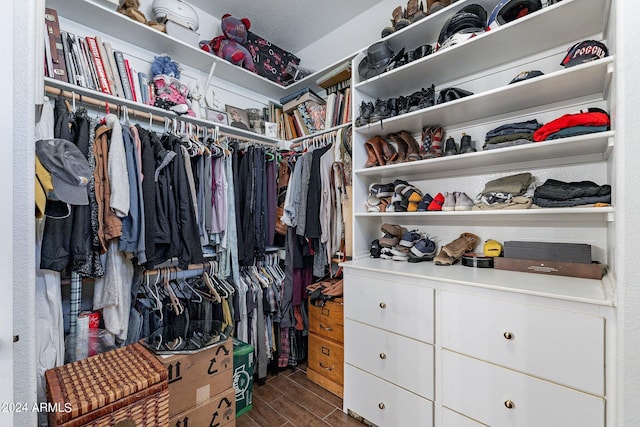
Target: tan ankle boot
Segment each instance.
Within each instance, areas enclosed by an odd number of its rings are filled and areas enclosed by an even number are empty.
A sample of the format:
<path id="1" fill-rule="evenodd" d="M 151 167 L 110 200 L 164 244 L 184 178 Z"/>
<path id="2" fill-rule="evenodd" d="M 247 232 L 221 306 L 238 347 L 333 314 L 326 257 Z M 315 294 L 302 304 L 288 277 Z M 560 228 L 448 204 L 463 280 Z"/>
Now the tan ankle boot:
<path id="1" fill-rule="evenodd" d="M 460 235 L 460 237 L 454 240 L 443 247 L 444 252 L 452 258 L 459 259 L 464 253 L 472 251 L 477 245 L 480 240 L 478 236 L 472 233 L 465 232 Z"/>

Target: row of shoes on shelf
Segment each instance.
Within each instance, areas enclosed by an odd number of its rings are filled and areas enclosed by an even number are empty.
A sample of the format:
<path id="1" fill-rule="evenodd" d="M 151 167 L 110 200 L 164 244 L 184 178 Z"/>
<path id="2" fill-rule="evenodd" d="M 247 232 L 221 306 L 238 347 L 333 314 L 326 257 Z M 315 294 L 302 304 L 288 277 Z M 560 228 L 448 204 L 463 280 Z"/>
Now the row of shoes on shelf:
<path id="1" fill-rule="evenodd" d="M 398 5 L 392 12 L 391 26 L 383 28 L 380 36 L 383 38 L 412 24 L 427 16 L 436 12 L 456 1 L 457 0 L 426 0 L 426 8 L 421 0 L 409 0 L 405 9 Z"/>
<path id="2" fill-rule="evenodd" d="M 437 265 L 454 265 L 465 253 L 472 252 L 481 240 L 478 236 L 469 232 L 464 232 L 456 239 L 441 247 L 438 254 L 436 238 L 432 238 L 427 234 L 421 233 L 417 230 L 408 230 L 404 227 L 396 224 L 383 223 L 381 227 L 383 236 L 372 241 L 370 248 L 370 257 L 375 258 L 388 259 L 396 261 L 403 261 L 415 263 L 426 261 L 432 261 Z"/>
<path id="3" fill-rule="evenodd" d="M 459 145 L 452 136 L 447 138 L 443 148 L 442 141 L 445 132 L 441 126 L 425 126 L 422 131 L 420 144 L 409 132 L 404 130 L 384 136 L 377 135 L 366 141 L 364 145 L 367 156 L 365 167 L 381 166 L 453 155 L 476 152 L 471 136 L 463 133 Z"/>
<path id="4" fill-rule="evenodd" d="M 369 188 L 369 193 L 365 206 L 368 212 L 416 212 L 439 211 L 465 211 L 472 210 L 474 205 L 473 201 L 466 193 L 458 191 L 453 192 L 437 193 L 434 198 L 428 193 L 424 193 L 418 188 L 406 181 L 397 179 L 393 183 L 371 184 Z"/>
<path id="5" fill-rule="evenodd" d="M 356 126 L 360 127 L 369 124 L 400 115 L 431 107 L 435 105 L 459 99 L 473 94 L 474 93 L 457 87 L 449 87 L 441 89 L 436 100 L 435 87 L 433 84 L 427 89 L 423 88 L 407 96 L 392 97 L 387 99 L 376 99 L 375 103 L 371 101 L 361 101 L 359 114 L 356 119 Z"/>

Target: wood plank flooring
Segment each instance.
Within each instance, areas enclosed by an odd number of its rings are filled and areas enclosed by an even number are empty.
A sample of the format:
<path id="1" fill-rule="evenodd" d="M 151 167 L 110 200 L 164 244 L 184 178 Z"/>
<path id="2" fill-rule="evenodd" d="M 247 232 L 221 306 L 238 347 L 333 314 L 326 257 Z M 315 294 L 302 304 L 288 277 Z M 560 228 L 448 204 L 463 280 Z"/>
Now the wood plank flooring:
<path id="1" fill-rule="evenodd" d="M 269 375 L 263 385 L 253 384 L 253 408 L 236 419 L 236 427 L 313 427 L 362 427 L 364 424 L 342 412 L 342 399 L 310 381 L 306 377 L 306 365 L 300 365 L 299 367 L 282 371 L 274 376 Z"/>

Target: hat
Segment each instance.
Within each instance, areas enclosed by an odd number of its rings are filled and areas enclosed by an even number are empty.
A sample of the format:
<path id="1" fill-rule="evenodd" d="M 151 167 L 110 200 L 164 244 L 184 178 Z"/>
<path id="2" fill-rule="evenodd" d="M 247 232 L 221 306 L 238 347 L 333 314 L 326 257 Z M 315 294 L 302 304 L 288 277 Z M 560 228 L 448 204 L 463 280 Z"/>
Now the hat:
<path id="1" fill-rule="evenodd" d="M 566 68 L 606 57 L 608 56 L 608 48 L 602 43 L 595 40 L 585 40 L 575 44 L 570 48 L 568 50 L 560 65 L 564 66 Z"/>
<path id="2" fill-rule="evenodd" d="M 44 167 L 51 173 L 54 193 L 58 200 L 74 205 L 88 205 L 88 200 L 87 185 L 90 179 L 91 173 L 90 167 L 87 160 L 79 149 L 74 144 L 67 140 L 57 138 L 52 139 L 36 141 L 36 154 Z"/>
<path id="3" fill-rule="evenodd" d="M 453 35 L 463 30 L 467 30 L 467 32 L 472 32 L 481 33 L 486 29 L 487 15 L 486 10 L 481 6 L 477 4 L 470 4 L 459 10 L 446 21 L 441 30 L 438 39 L 438 45 L 441 45 Z"/>
<path id="4" fill-rule="evenodd" d="M 532 70 L 530 71 L 523 71 L 516 75 L 509 83 L 510 84 L 516 83 L 519 82 L 536 77 L 544 75 L 544 73 L 538 70 Z"/>
<path id="5" fill-rule="evenodd" d="M 368 79 L 378 75 L 384 72 L 388 64 L 391 63 L 394 58 L 394 53 L 388 41 L 384 40 L 375 43 L 368 47 L 366 57 L 359 63 L 358 70 L 359 75 L 362 80 Z"/>
<path id="6" fill-rule="evenodd" d="M 53 218 L 67 218 L 70 214 L 70 208 L 69 204 L 58 200 L 53 200 L 47 197 L 53 193 L 53 188 L 52 177 L 49 171 L 45 168 L 37 157 L 35 159 L 35 170 L 36 174 L 35 185 L 35 217 L 38 218 L 45 216 Z"/>
<path id="7" fill-rule="evenodd" d="M 501 0 L 494 8 L 488 19 L 487 26 L 488 29 L 494 29 L 520 18 L 526 15 L 542 9 L 542 5 L 541 0 Z"/>

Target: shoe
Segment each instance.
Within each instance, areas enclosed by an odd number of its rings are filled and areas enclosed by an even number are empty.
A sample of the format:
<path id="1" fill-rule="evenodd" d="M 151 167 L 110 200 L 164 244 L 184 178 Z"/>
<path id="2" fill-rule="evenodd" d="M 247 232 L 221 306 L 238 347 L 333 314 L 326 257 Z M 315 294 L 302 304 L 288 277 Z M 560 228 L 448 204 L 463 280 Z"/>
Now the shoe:
<path id="1" fill-rule="evenodd" d="M 433 260 L 436 265 L 452 265 L 458 260 L 455 258 L 453 258 L 447 255 L 447 254 L 444 250 L 444 248 L 441 248 L 440 252 L 438 254 Z"/>
<path id="2" fill-rule="evenodd" d="M 399 245 L 407 248 L 411 248 L 415 243 L 421 239 L 421 235 L 416 231 L 418 230 L 412 230 L 405 233 L 404 233 L 400 241 L 399 240 Z"/>
<path id="3" fill-rule="evenodd" d="M 392 260 L 397 261 L 408 261 L 409 257 L 406 255 L 392 255 Z"/>
<path id="4" fill-rule="evenodd" d="M 374 109 L 369 118 L 369 123 L 374 123 L 378 121 L 381 121 L 387 118 L 391 117 L 391 115 L 387 105 L 386 101 L 379 99 L 377 99 L 374 106 Z"/>
<path id="5" fill-rule="evenodd" d="M 455 198 L 455 211 L 468 211 L 473 209 L 474 203 L 472 199 L 464 192 L 454 192 Z"/>
<path id="6" fill-rule="evenodd" d="M 424 195 L 422 200 L 418 203 L 417 208 L 416 210 L 419 212 L 423 212 L 427 211 L 428 205 L 432 202 L 433 198 L 430 194 L 429 195 L 428 193 Z"/>
<path id="7" fill-rule="evenodd" d="M 367 161 L 364 167 L 382 166 L 386 165 L 386 161 L 383 152 L 383 144 L 387 143 L 381 137 L 377 136 L 368 140 L 365 144 L 365 148 L 367 151 Z"/>
<path id="8" fill-rule="evenodd" d="M 379 242 L 381 246 L 387 248 L 391 248 L 395 246 L 399 243 L 399 238 L 396 237 L 388 234 L 385 234 L 385 236 L 381 238 L 379 238 Z"/>
<path id="9" fill-rule="evenodd" d="M 391 117 L 397 116 L 398 114 L 398 108 L 397 103 L 398 105 L 398 99 L 396 98 L 389 98 L 387 101 L 387 108 Z"/>
<path id="10" fill-rule="evenodd" d="M 392 259 L 393 257 L 392 253 L 390 248 L 383 247 L 381 250 L 380 257 L 378 258 L 385 259 Z"/>
<path id="11" fill-rule="evenodd" d="M 399 96 L 398 99 L 397 105 L 398 109 L 398 115 L 400 115 L 408 113 L 409 109 L 409 98 L 404 96 Z"/>
<path id="12" fill-rule="evenodd" d="M 398 240 L 399 241 L 407 230 L 403 227 L 399 225 L 384 223 L 381 227 L 381 231 L 386 234 L 397 238 Z"/>
<path id="13" fill-rule="evenodd" d="M 422 133 L 422 145 L 421 149 L 424 152 L 420 155 L 424 159 L 428 159 L 433 158 L 442 157 L 443 153 L 442 150 L 442 139 L 444 135 L 443 128 L 439 126 L 432 126 L 428 127 L 424 127 Z"/>
<path id="14" fill-rule="evenodd" d="M 370 195 L 368 200 L 365 204 L 366 207 L 368 212 L 386 212 L 389 204 L 389 199 L 391 198 L 386 198 L 378 199 Z M 379 203 L 370 203 L 370 199 L 376 200 Z"/>
<path id="15" fill-rule="evenodd" d="M 444 202 L 442 205 L 442 211 L 453 211 L 455 210 L 456 200 L 455 196 L 456 194 L 455 192 L 451 193 L 452 192 L 446 192 L 444 198 Z"/>
<path id="16" fill-rule="evenodd" d="M 356 119 L 355 125 L 359 127 L 369 123 L 370 117 L 374 110 L 374 106 L 372 102 L 368 102 L 362 101 L 360 108 L 360 115 Z"/>
<path id="17" fill-rule="evenodd" d="M 397 245 L 392 248 L 391 249 L 391 253 L 396 256 L 408 257 L 409 255 L 410 248 Z"/>
<path id="18" fill-rule="evenodd" d="M 427 15 L 430 15 L 450 5 L 451 1 L 452 0 L 427 0 Z"/>
<path id="19" fill-rule="evenodd" d="M 445 158 L 447 156 L 459 154 L 459 150 L 457 145 L 456 145 L 455 141 L 452 137 L 448 137 L 445 143 L 444 154 Z"/>
<path id="20" fill-rule="evenodd" d="M 397 134 L 390 134 L 386 136 L 390 140 L 396 145 L 397 149 L 397 155 L 395 163 L 402 163 L 408 161 L 408 157 L 407 155 L 409 147 L 408 143 L 402 138 Z"/>
<path id="21" fill-rule="evenodd" d="M 414 60 L 417 60 L 429 55 L 433 53 L 433 49 L 432 45 L 428 44 L 425 44 L 420 46 L 412 51 Z"/>
<path id="22" fill-rule="evenodd" d="M 435 86 L 432 84 L 429 88 L 425 90 L 424 87 L 421 91 L 421 98 L 418 104 L 418 108 L 421 109 L 427 108 L 435 105 Z"/>
<path id="23" fill-rule="evenodd" d="M 459 153 L 462 154 L 474 152 L 478 151 L 477 150 L 476 148 L 472 146 L 472 143 L 470 135 L 464 134 L 463 135 L 460 142 L 460 144 Z"/>
<path id="24" fill-rule="evenodd" d="M 393 183 L 387 183 L 385 184 L 371 184 L 369 187 L 370 196 L 371 195 L 378 199 L 389 197 L 393 196 L 395 192 L 395 187 Z"/>
<path id="25" fill-rule="evenodd" d="M 416 187 L 403 180 L 395 180 L 394 183 L 395 189 L 395 193 L 402 196 L 402 197 L 410 202 L 415 202 L 417 203 L 421 201 L 423 196 L 420 190 Z"/>
<path id="26" fill-rule="evenodd" d="M 427 237 L 424 237 L 415 243 L 413 247 L 411 247 L 409 255 L 410 258 L 422 260 L 432 260 L 436 253 L 436 246 L 435 242 Z"/>
<path id="27" fill-rule="evenodd" d="M 421 160 L 421 157 L 419 153 L 420 147 L 418 143 L 413 136 L 406 131 L 402 129 L 397 135 L 407 143 L 407 157 L 408 161 L 414 161 Z"/>
<path id="28" fill-rule="evenodd" d="M 423 18 L 426 17 L 423 7 L 422 2 L 418 0 L 409 0 L 407 4 L 405 15 L 406 19 L 408 19 L 412 24 Z"/>
<path id="29" fill-rule="evenodd" d="M 426 209 L 429 211 L 441 211 L 442 209 L 443 204 L 445 200 L 444 196 L 440 193 L 438 193 L 433 199 Z"/>
<path id="30" fill-rule="evenodd" d="M 444 252 L 449 256 L 458 260 L 464 253 L 473 251 L 477 245 L 480 240 L 478 236 L 472 233 L 465 232 L 461 234 L 458 238 L 449 243 L 443 247 Z"/>

